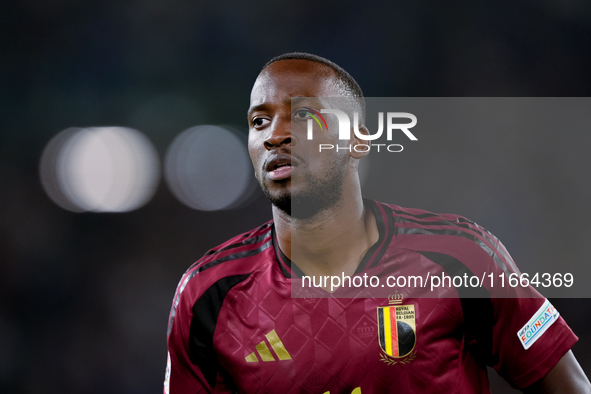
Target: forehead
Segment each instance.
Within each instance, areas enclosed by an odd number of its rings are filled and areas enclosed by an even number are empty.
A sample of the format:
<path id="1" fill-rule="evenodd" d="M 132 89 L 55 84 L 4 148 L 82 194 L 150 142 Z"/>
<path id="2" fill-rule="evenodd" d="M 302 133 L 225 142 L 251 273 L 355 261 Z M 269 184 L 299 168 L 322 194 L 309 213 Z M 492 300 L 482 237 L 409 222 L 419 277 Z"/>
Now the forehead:
<path id="1" fill-rule="evenodd" d="M 263 70 L 256 80 L 251 93 L 251 107 L 269 103 L 276 103 L 289 101 L 290 97 L 329 97 L 342 96 L 343 94 L 337 74 L 329 67 L 320 63 L 298 59 L 289 59 L 280 61 L 273 63 Z"/>

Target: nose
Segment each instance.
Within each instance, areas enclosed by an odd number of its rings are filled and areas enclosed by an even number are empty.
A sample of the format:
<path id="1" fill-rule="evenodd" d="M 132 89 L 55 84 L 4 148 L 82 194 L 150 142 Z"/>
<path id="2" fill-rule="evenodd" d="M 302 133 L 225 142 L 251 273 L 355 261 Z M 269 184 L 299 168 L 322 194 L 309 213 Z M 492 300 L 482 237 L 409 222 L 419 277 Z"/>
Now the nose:
<path id="1" fill-rule="evenodd" d="M 278 121 L 272 128 L 270 133 L 264 142 L 265 147 L 269 150 L 280 147 L 284 145 L 291 145 L 292 143 L 291 126 L 290 122 Z"/>

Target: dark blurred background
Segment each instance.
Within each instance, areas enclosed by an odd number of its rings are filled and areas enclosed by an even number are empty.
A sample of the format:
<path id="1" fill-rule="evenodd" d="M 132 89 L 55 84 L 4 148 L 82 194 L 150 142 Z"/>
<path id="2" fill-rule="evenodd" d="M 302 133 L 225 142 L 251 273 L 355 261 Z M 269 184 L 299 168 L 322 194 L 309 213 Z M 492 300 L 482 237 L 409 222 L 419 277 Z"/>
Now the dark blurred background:
<path id="1" fill-rule="evenodd" d="M 121 126 L 137 129 L 153 141 L 161 161 L 174 138 L 189 127 L 206 124 L 228 125 L 246 135 L 246 118 L 250 89 L 262 65 L 273 56 L 290 51 L 307 51 L 329 58 L 352 73 L 368 96 L 590 96 L 591 88 L 591 6 L 584 0 L 521 2 L 497 1 L 428 4 L 415 1 L 376 2 L 306 1 L 281 3 L 267 0 L 245 2 L 161 1 L 94 2 L 25 0 L 0 4 L 0 391 L 8 393 L 136 393 L 161 392 L 166 360 L 166 324 L 172 297 L 181 274 L 208 249 L 271 218 L 269 206 L 260 193 L 240 209 L 204 212 L 183 206 L 161 179 L 153 199 L 139 209 L 125 213 L 74 213 L 58 207 L 45 193 L 39 178 L 39 163 L 44 147 L 57 133 L 70 127 Z M 501 145 L 503 155 L 513 155 L 515 166 L 493 179 L 509 188 L 529 179 L 541 200 L 530 201 L 517 185 L 514 193 L 475 197 L 459 206 L 453 196 L 443 194 L 426 207 L 392 197 L 391 203 L 463 214 L 490 229 L 503 240 L 518 262 L 532 258 L 528 250 L 553 243 L 553 224 L 563 206 L 576 204 L 578 223 L 589 217 L 588 159 L 573 160 L 568 151 L 557 152 L 550 146 L 522 148 L 530 142 L 517 139 Z M 591 309 L 589 300 L 558 299 L 553 302 L 581 339 L 573 350 L 588 374 L 591 370 L 591 334 L 584 319 Z M 498 207 L 512 207 L 511 222 L 491 221 Z M 559 165 L 577 166 L 576 180 L 552 171 Z M 585 225 L 570 238 L 580 246 L 591 234 Z M 495 392 L 509 392 L 507 386 L 494 380 Z M 459 151 L 471 150 L 469 139 L 455 146 Z M 571 138 L 567 130 L 557 130 L 556 140 Z M 555 250 L 557 257 L 569 247 L 565 240 Z M 578 190 L 574 203 L 563 189 Z M 535 215 L 528 209 L 530 205 L 545 211 Z M 579 134 L 581 145 L 591 142 Z M 532 216 L 548 218 L 532 223 Z M 400 180 L 419 184 L 421 179 Z M 552 145 L 553 138 L 542 139 Z"/>

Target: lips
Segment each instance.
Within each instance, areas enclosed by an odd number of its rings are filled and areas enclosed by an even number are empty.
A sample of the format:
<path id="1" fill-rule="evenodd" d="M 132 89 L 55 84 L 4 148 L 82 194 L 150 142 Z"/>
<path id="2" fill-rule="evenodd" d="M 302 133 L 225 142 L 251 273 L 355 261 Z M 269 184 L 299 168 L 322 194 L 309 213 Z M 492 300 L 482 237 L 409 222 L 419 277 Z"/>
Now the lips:
<path id="1" fill-rule="evenodd" d="M 292 159 L 291 155 L 283 153 L 270 155 L 264 167 L 268 174 L 271 179 L 275 181 L 283 180 L 289 178 L 294 167 L 296 163 L 292 164 Z"/>

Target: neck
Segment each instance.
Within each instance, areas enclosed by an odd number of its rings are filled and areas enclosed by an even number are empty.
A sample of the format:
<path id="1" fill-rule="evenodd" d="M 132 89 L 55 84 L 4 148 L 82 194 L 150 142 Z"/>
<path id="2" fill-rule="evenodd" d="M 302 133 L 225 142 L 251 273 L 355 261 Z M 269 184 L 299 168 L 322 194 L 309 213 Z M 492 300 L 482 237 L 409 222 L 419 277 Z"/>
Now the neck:
<path id="1" fill-rule="evenodd" d="M 304 219 L 297 219 L 288 215 L 274 206 L 273 213 L 279 245 L 284 254 L 298 266 L 304 274 L 309 276 L 330 275 L 353 275 L 368 249 L 378 240 L 379 236 L 374 214 L 371 210 L 364 207 L 362 196 L 360 192 L 349 195 L 344 194 L 339 202 L 332 207 L 322 211 L 310 218 Z"/>

